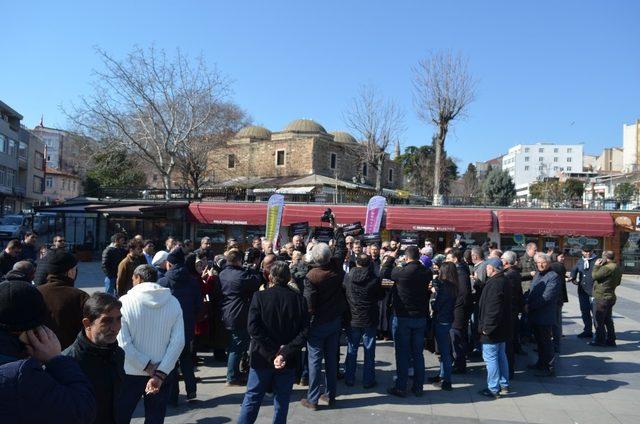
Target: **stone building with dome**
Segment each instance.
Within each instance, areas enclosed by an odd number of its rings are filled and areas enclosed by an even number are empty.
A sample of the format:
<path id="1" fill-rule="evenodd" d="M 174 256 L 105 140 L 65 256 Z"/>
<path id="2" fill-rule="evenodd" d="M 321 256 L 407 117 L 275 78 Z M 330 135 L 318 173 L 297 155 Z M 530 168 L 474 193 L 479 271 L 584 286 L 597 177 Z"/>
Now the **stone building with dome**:
<path id="1" fill-rule="evenodd" d="M 232 138 L 222 145 L 213 149 L 209 154 L 209 167 L 215 187 L 243 188 L 258 198 L 276 192 L 292 195 L 303 195 L 320 201 L 336 193 L 336 187 L 340 193 L 355 192 L 375 192 L 376 170 L 363 160 L 363 147 L 351 134 L 341 131 L 327 132 L 323 126 L 310 119 L 299 119 L 288 124 L 282 131 L 273 132 L 261 126 L 250 126 L 242 129 Z M 402 188 L 402 167 L 387 155 L 384 164 L 382 176 L 382 185 L 387 195 L 393 195 L 396 190 Z"/>

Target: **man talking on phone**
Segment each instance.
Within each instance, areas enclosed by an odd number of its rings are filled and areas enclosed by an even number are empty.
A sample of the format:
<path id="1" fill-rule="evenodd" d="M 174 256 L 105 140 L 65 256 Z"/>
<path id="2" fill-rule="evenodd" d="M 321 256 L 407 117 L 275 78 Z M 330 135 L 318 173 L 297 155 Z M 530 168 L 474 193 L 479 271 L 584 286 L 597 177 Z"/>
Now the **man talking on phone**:
<path id="1" fill-rule="evenodd" d="M 61 355 L 61 345 L 54 333 L 42 325 L 47 313 L 43 297 L 37 289 L 29 283 L 16 281 L 0 282 L 0 423 L 34 423 L 38 422 L 57 423 L 92 423 L 96 413 L 96 403 L 91 384 L 74 359 Z"/>

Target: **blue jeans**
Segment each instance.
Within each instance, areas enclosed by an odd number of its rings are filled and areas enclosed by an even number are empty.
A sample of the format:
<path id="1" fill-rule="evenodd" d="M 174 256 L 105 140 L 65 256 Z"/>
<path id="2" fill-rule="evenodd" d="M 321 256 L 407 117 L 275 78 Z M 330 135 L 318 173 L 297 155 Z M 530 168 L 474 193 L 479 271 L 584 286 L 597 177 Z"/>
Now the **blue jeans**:
<path id="1" fill-rule="evenodd" d="M 505 342 L 491 344 L 487 343 L 482 345 L 483 360 L 485 361 L 487 370 L 487 385 L 489 390 L 495 394 L 499 392 L 501 387 L 508 388 L 509 386 L 509 369 L 506 354 L 506 346 Z"/>
<path id="2" fill-rule="evenodd" d="M 309 385 L 307 399 L 311 404 L 317 404 L 320 396 L 322 373 L 322 364 L 323 358 L 325 365 L 325 394 L 331 399 L 335 399 L 337 390 L 337 354 L 339 347 L 339 337 L 342 319 L 338 318 L 327 323 L 311 327 L 309 333 L 307 345 L 309 365 Z"/>
<path id="3" fill-rule="evenodd" d="M 361 339 L 363 342 L 364 353 L 363 376 L 363 384 L 367 386 L 375 384 L 375 359 L 376 333 L 377 329 L 374 327 L 362 328 L 364 327 L 351 327 L 347 330 L 348 346 L 345 364 L 345 382 L 351 384 L 355 382 L 357 354 Z"/>
<path id="4" fill-rule="evenodd" d="M 588 334 L 593 334 L 593 319 L 592 315 L 593 311 L 593 304 L 592 299 L 585 291 L 578 287 L 578 295 L 581 314 L 582 319 L 584 326 L 583 331 Z"/>
<path id="5" fill-rule="evenodd" d="M 105 293 L 112 294 L 110 295 L 116 296 L 116 277 L 110 277 L 106 276 L 104 280 Z"/>
<path id="6" fill-rule="evenodd" d="M 176 377 L 175 372 L 171 372 L 161 386 L 159 393 L 146 395 L 145 390 L 146 385 L 149 380 L 150 376 L 143 376 L 125 375 L 117 402 L 116 415 L 118 424 L 126 424 L 130 423 L 133 413 L 141 397 L 144 397 L 145 420 L 145 424 L 159 424 L 164 422 L 166 412 L 166 408 L 173 383 Z"/>
<path id="7" fill-rule="evenodd" d="M 421 392 L 423 391 L 425 369 L 423 352 L 424 346 L 424 337 L 427 319 L 425 318 L 418 318 L 398 317 L 394 315 L 392 319 L 392 327 L 395 349 L 396 366 L 397 370 L 396 388 L 402 391 L 406 391 L 408 379 L 408 371 L 410 359 L 412 360 L 414 370 L 413 385 L 413 390 Z"/>
<path id="8" fill-rule="evenodd" d="M 234 329 L 230 331 L 230 337 L 228 349 L 227 372 L 227 382 L 235 381 L 239 381 L 241 377 L 239 369 L 240 362 L 243 354 L 248 351 L 250 339 L 247 329 Z"/>
<path id="9" fill-rule="evenodd" d="M 435 338 L 440 354 L 440 370 L 439 375 L 443 381 L 451 382 L 452 367 L 453 357 L 452 359 L 450 334 L 452 323 L 436 323 L 435 328 Z"/>
<path id="10" fill-rule="evenodd" d="M 273 424 L 280 424 L 286 423 L 290 399 L 295 377 L 295 369 L 289 369 L 278 370 L 272 369 L 257 369 L 251 368 L 249 374 L 247 385 L 247 390 L 242 403 L 241 408 L 240 415 L 238 419 L 238 424 L 250 424 L 256 421 L 260 407 L 266 391 L 270 388 L 273 392 L 274 410 Z"/>

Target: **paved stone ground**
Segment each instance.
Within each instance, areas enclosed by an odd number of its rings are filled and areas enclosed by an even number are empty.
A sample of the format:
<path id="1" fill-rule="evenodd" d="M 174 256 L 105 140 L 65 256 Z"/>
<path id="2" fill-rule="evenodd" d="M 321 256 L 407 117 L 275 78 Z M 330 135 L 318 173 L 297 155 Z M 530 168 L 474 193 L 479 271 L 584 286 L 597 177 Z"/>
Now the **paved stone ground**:
<path id="1" fill-rule="evenodd" d="M 304 388 L 295 385 L 289 415 L 289 423 L 326 422 L 355 424 L 372 422 L 399 423 L 522 423 L 579 424 L 640 423 L 640 297 L 640 277 L 625 276 L 622 286 L 617 289 L 619 299 L 614 309 L 614 318 L 618 336 L 618 349 L 594 349 L 575 336 L 582 329 L 575 287 L 570 287 L 570 302 L 564 306 L 564 338 L 556 378 L 537 378 L 523 370 L 526 364 L 535 360 L 531 345 L 527 346 L 529 357 L 518 356 L 518 373 L 512 384 L 513 394 L 497 400 L 487 400 L 476 393 L 485 386 L 485 374 L 482 362 L 471 362 L 469 374 L 462 376 L 454 376 L 452 392 L 444 392 L 426 384 L 423 398 L 398 399 L 385 395 L 385 388 L 391 384 L 394 373 L 392 342 L 379 343 L 377 350 L 377 387 L 369 390 L 356 386 L 350 389 L 340 382 L 338 388 L 339 394 L 335 408 L 312 412 L 300 406 L 298 400 L 307 394 Z M 225 367 L 207 355 L 205 366 L 199 367 L 197 374 L 204 380 L 198 387 L 198 402 L 188 405 L 182 396 L 179 408 L 168 408 L 166 423 L 227 423 L 236 421 L 244 390 L 224 388 Z M 101 288 L 103 279 L 97 263 L 81 264 L 78 285 L 90 292 Z M 270 423 L 273 412 L 272 400 L 266 397 L 257 422 Z M 429 375 L 433 375 L 437 368 L 437 357 L 425 352 Z M 132 422 L 143 423 L 143 410 L 140 404 Z M 361 372 L 359 368 L 356 384 L 360 383 Z"/>

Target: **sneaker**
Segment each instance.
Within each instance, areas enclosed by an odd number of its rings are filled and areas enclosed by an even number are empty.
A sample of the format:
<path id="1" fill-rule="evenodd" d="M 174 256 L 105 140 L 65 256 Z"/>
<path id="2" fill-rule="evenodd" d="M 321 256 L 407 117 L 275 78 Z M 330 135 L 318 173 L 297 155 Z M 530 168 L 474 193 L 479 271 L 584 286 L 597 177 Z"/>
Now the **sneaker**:
<path id="1" fill-rule="evenodd" d="M 447 381 L 442 381 L 441 388 L 443 390 L 447 391 L 451 391 L 452 389 L 452 387 L 451 382 Z"/>
<path id="2" fill-rule="evenodd" d="M 309 409 L 313 411 L 317 411 L 318 407 L 318 405 L 312 403 L 305 398 L 303 398 L 302 400 L 301 398 L 300 404 L 304 407 Z"/>
<path id="3" fill-rule="evenodd" d="M 578 338 L 587 338 L 591 339 L 593 337 L 593 333 L 591 333 L 583 331 L 583 332 L 577 335 Z"/>
<path id="4" fill-rule="evenodd" d="M 186 397 L 187 399 L 187 401 L 191 402 L 196 400 L 197 396 L 196 392 L 191 392 L 193 393 L 188 393 Z"/>
<path id="5" fill-rule="evenodd" d="M 335 403 L 335 398 L 329 398 L 329 396 L 325 394 L 323 394 L 320 396 L 320 400 L 326 403 L 327 403 L 328 406 L 333 406 Z"/>
<path id="6" fill-rule="evenodd" d="M 501 387 L 499 392 L 501 395 L 505 394 L 509 394 L 510 392 L 510 388 L 508 387 Z"/>
<path id="7" fill-rule="evenodd" d="M 307 386 L 309 385 L 309 381 L 308 378 L 301 378 L 299 382 L 299 385 L 302 386 Z"/>
<path id="8" fill-rule="evenodd" d="M 499 392 L 497 393 L 492 392 L 492 391 L 487 388 L 486 388 L 482 390 L 477 393 L 488 398 L 498 399 L 500 396 Z"/>
<path id="9" fill-rule="evenodd" d="M 441 382 L 442 380 L 443 379 L 439 376 L 433 376 L 435 377 L 431 377 L 427 378 L 427 382 L 431 384 L 437 384 Z"/>
<path id="10" fill-rule="evenodd" d="M 387 389 L 387 393 L 391 395 L 403 398 L 407 397 L 406 396 L 406 392 L 398 389 L 395 387 L 391 387 Z"/>

